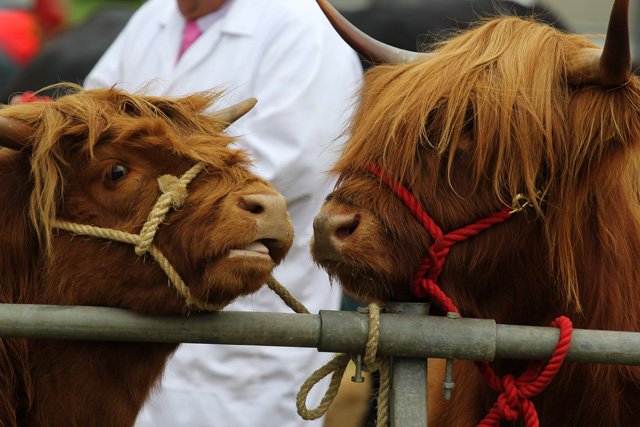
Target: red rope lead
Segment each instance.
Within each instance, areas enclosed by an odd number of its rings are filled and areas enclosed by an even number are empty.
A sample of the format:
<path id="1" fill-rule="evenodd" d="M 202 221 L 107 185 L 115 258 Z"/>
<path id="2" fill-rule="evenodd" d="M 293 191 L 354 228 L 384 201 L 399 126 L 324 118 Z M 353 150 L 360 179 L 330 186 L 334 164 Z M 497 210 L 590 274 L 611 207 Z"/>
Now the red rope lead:
<path id="1" fill-rule="evenodd" d="M 418 299 L 428 299 L 435 305 L 445 312 L 460 312 L 455 305 L 436 283 L 439 277 L 451 247 L 457 243 L 464 241 L 495 225 L 503 222 L 510 218 L 514 211 L 510 208 L 506 208 L 472 224 L 445 234 L 430 216 L 425 212 L 412 194 L 403 186 L 383 174 L 381 169 L 372 164 L 367 169 L 387 185 L 405 205 L 417 221 L 422 224 L 434 241 L 427 251 L 427 255 L 422 262 L 411 284 L 411 291 Z M 573 328 L 570 320 L 563 316 L 557 318 L 550 326 L 560 327 L 560 336 L 555 350 L 549 361 L 543 368 L 541 362 L 531 362 L 525 372 L 517 378 L 507 375 L 500 379 L 486 361 L 477 364 L 491 388 L 500 394 L 488 414 L 477 426 L 482 427 L 498 427 L 501 420 L 514 421 L 523 415 L 527 427 L 539 427 L 539 422 L 536 409 L 529 399 L 545 389 L 560 369 L 570 346 Z"/>

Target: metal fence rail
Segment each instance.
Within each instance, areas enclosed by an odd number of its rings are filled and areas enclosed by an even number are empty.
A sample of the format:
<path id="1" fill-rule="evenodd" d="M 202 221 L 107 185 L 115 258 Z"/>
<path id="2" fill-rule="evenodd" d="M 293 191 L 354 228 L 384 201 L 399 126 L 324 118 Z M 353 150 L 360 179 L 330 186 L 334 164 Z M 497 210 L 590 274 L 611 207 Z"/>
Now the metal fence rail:
<path id="1" fill-rule="evenodd" d="M 0 304 L 0 336 L 9 337 L 74 339 L 79 340 L 126 341 L 174 343 L 180 342 L 303 347 L 314 347 L 323 352 L 361 353 L 365 346 L 368 328 L 368 318 L 366 314 L 356 312 L 322 311 L 319 315 L 305 314 L 242 312 L 224 312 L 193 315 L 189 317 L 157 316 L 142 316 L 122 309 L 101 307 L 27 305 Z M 451 319 L 433 316 L 382 313 L 380 324 L 380 343 L 378 351 L 379 355 L 421 358 L 431 357 L 489 361 L 495 358 L 530 359 L 546 359 L 551 355 L 559 335 L 556 328 L 503 325 L 497 324 L 492 320 L 470 319 Z M 572 343 L 566 361 L 640 365 L 640 333 L 575 329 L 573 335 Z"/>
<path id="2" fill-rule="evenodd" d="M 302 314 L 242 312 L 223 312 L 193 315 L 189 317 L 165 316 L 141 316 L 123 309 L 99 307 L 25 305 L 0 304 L 0 337 L 175 343 L 198 343 L 305 347 L 316 348 L 320 351 L 355 354 L 364 353 L 369 325 L 369 315 L 357 312 L 323 311 L 318 315 Z M 378 355 L 393 357 L 390 427 L 427 427 L 426 357 L 486 361 L 501 358 L 539 360 L 548 359 L 554 350 L 559 334 L 557 328 L 501 325 L 489 320 L 425 316 L 425 304 L 395 304 L 390 311 L 380 315 Z M 575 329 L 566 361 L 615 364 L 640 365 L 640 333 Z"/>

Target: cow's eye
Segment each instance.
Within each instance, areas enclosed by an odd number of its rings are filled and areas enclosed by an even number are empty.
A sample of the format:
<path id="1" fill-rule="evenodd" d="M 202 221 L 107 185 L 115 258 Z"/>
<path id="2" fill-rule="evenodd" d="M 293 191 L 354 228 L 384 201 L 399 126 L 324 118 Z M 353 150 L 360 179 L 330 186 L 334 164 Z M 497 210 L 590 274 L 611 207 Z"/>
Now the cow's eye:
<path id="1" fill-rule="evenodd" d="M 126 166 L 119 164 L 117 164 L 112 167 L 111 168 L 109 172 L 107 177 L 109 181 L 114 182 L 115 182 L 121 179 L 128 174 L 129 170 Z"/>

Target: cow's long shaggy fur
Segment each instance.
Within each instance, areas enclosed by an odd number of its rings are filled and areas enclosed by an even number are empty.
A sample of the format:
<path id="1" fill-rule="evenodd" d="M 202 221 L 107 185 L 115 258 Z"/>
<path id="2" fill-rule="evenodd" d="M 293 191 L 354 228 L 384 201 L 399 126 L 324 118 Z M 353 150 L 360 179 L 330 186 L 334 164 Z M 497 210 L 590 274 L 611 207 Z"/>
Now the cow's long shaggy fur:
<path id="1" fill-rule="evenodd" d="M 240 295 L 257 290 L 269 274 L 273 265 L 225 259 L 227 251 L 251 244 L 256 220 L 237 211 L 237 197 L 247 194 L 277 194 L 270 185 L 249 172 L 245 154 L 228 146 L 232 139 L 222 132 L 227 124 L 204 112 L 218 97 L 212 94 L 198 94 L 182 99 L 135 96 L 113 89 L 80 91 L 50 103 L 35 103 L 0 109 L 0 115 L 18 120 L 35 129 L 24 151 L 0 150 L 0 303 L 13 303 L 116 306 L 147 314 L 183 314 L 189 310 L 153 259 L 135 256 L 133 246 L 51 230 L 51 220 L 58 219 L 138 233 L 159 194 L 157 177 L 165 174 L 180 175 L 200 160 L 207 168 L 190 184 L 187 205 L 167 217 L 154 242 L 172 263 L 197 299 L 214 304 L 225 304 Z M 175 345 L 31 340 L 0 338 L 0 425 L 5 426 L 44 426 L 131 425 Z M 113 183 L 109 178 L 115 164 L 129 168 L 126 177 Z M 272 251 L 274 265 L 282 259 L 291 241 Z"/>
<path id="2" fill-rule="evenodd" d="M 60 164 L 64 157 L 63 150 L 73 149 L 72 144 L 91 160 L 94 148 L 99 142 L 111 139 L 123 145 L 131 144 L 132 136 L 157 133 L 163 135 L 163 139 L 151 138 L 144 144 L 154 144 L 169 147 L 176 153 L 197 161 L 210 162 L 224 159 L 219 155 L 231 141 L 230 137 L 220 132 L 225 125 L 211 116 L 200 114 L 215 102 L 219 95 L 215 93 L 199 93 L 179 102 L 172 99 L 164 99 L 157 97 L 141 97 L 114 91 L 93 91 L 91 96 L 67 96 L 54 103 L 24 104 L 12 107 L 11 116 L 34 128 L 33 138 L 34 142 L 31 166 L 34 186 L 30 202 L 30 218 L 39 235 L 50 246 L 50 219 L 56 218 L 56 208 L 62 189 L 63 182 Z M 196 130 L 206 135 L 216 135 L 195 141 L 184 139 L 185 135 L 192 134 Z M 141 143 L 137 139 L 131 148 Z M 238 161 L 247 161 L 238 156 Z"/>
<path id="3" fill-rule="evenodd" d="M 406 184 L 445 232 L 471 223 L 509 205 L 514 194 L 525 193 L 534 201 L 534 208 L 452 249 L 439 283 L 466 316 L 492 318 L 504 323 L 545 325 L 558 315 L 567 314 L 578 328 L 640 331 L 640 114 L 640 84 L 634 76 L 622 87 L 610 89 L 595 86 L 571 87 L 567 82 L 567 66 L 582 48 L 593 46 L 582 37 L 564 34 L 544 25 L 515 17 L 492 20 L 441 45 L 433 58 L 412 64 L 377 66 L 367 73 L 360 106 L 350 130 L 352 134 L 334 171 L 341 180 L 327 205 L 342 213 L 360 208 L 358 245 L 344 248 L 345 269 L 330 261 L 325 265 L 356 297 L 409 300 L 408 285 L 430 240 L 389 190 L 363 171 L 368 163 L 375 163 L 395 179 Z M 547 391 L 535 400 L 542 426 L 635 426 L 640 421 L 640 367 L 568 364 Z M 472 367 L 459 363 L 456 389 L 452 403 L 437 403 L 432 426 L 463 426 L 480 420 L 494 398 Z M 505 362 L 496 364 L 499 371 L 518 369 L 519 364 Z M 543 192 L 539 203 L 535 192 Z"/>

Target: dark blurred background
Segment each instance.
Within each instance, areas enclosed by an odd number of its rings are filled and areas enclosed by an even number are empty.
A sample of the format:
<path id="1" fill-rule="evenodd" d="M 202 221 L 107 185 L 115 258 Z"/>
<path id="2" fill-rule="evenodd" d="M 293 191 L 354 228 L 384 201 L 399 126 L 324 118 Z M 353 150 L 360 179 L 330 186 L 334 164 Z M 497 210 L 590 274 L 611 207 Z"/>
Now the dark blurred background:
<path id="1" fill-rule="evenodd" d="M 33 92 L 56 82 L 67 81 L 82 84 L 84 78 L 127 21 L 134 10 L 142 4 L 144 0 L 0 0 L 0 104 L 9 102 L 13 96 L 26 92 Z M 606 33 L 608 17 L 613 0 L 434 0 L 331 0 L 352 22 L 373 36 L 390 44 L 407 49 L 421 49 L 433 42 L 448 37 L 453 30 L 463 29 L 480 18 L 501 13 L 520 15 L 533 15 L 562 29 L 585 34 L 592 34 L 591 39 L 599 45 L 604 41 L 600 34 Z M 634 58 L 640 58 L 640 29 L 637 24 L 640 20 L 640 5 L 636 2 L 631 4 Z M 56 95 L 51 91 L 44 91 L 43 95 Z"/>

